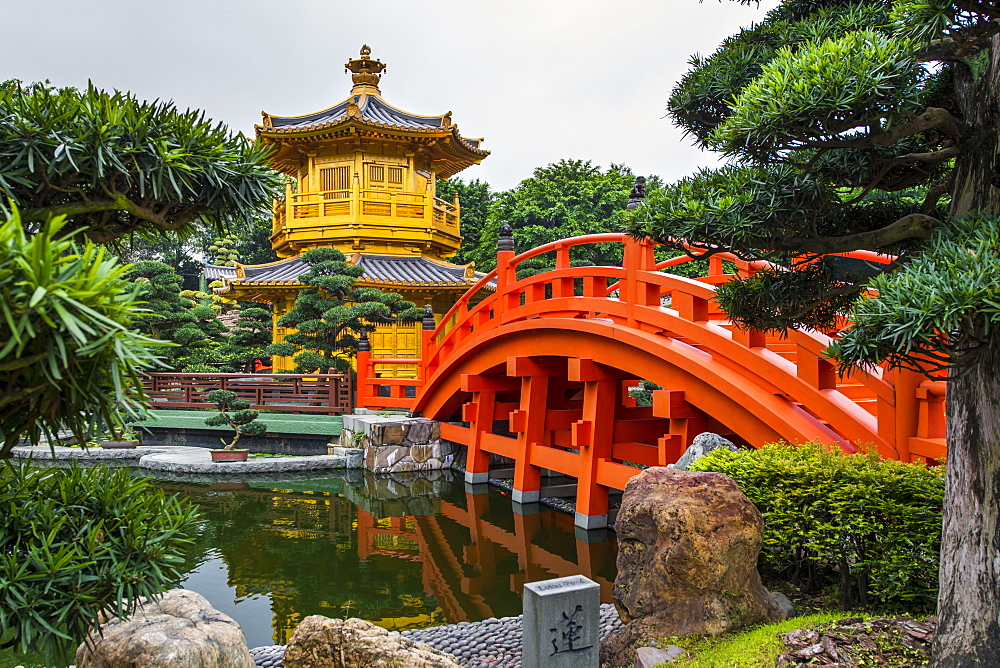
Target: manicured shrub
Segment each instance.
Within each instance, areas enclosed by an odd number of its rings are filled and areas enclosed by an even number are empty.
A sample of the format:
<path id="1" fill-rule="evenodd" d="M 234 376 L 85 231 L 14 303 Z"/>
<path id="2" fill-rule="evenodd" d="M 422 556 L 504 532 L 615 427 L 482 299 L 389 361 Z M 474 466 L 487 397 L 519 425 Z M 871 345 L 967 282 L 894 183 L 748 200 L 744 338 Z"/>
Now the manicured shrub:
<path id="1" fill-rule="evenodd" d="M 842 601 L 846 607 L 900 601 L 919 606 L 932 605 L 936 597 L 944 486 L 944 466 L 933 468 L 884 460 L 873 454 L 844 455 L 815 444 L 796 446 L 775 443 L 756 450 L 717 450 L 693 463 L 691 470 L 720 472 L 734 479 L 763 515 L 767 531 L 759 565 L 765 573 L 785 577 L 810 590 L 839 579 Z"/>
<path id="2" fill-rule="evenodd" d="M 0 649 L 10 647 L 19 652 L 38 651 L 60 660 L 80 642 L 103 610 L 116 615 L 131 615 L 139 597 L 151 597 L 178 583 L 183 573 L 184 556 L 197 534 L 197 510 L 188 502 L 154 488 L 146 478 L 133 477 L 126 469 L 92 468 L 31 468 L 27 463 L 0 462 Z"/>
<path id="3" fill-rule="evenodd" d="M 251 403 L 238 397 L 236 392 L 218 389 L 210 392 L 205 396 L 209 402 L 215 404 L 218 414 L 209 417 L 204 420 L 205 424 L 211 426 L 228 426 L 235 431 L 233 440 L 229 443 L 224 445 L 224 450 L 233 450 L 242 436 L 248 436 L 264 434 L 267 429 L 266 424 L 258 420 L 259 412 L 255 410 L 250 409 Z"/>

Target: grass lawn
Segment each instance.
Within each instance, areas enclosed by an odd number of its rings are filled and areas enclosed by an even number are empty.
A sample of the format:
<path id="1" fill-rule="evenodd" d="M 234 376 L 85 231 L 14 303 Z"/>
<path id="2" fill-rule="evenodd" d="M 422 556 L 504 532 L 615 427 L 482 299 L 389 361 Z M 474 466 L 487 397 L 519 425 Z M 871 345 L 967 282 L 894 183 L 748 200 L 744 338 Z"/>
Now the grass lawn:
<path id="1" fill-rule="evenodd" d="M 795 629 L 805 628 L 838 620 L 849 614 L 842 611 L 817 613 L 780 622 L 750 627 L 733 633 L 715 637 L 687 638 L 668 638 L 661 642 L 663 646 L 674 644 L 687 650 L 688 654 L 673 662 L 661 665 L 673 668 L 774 668 L 777 659 L 785 647 L 779 635 Z"/>

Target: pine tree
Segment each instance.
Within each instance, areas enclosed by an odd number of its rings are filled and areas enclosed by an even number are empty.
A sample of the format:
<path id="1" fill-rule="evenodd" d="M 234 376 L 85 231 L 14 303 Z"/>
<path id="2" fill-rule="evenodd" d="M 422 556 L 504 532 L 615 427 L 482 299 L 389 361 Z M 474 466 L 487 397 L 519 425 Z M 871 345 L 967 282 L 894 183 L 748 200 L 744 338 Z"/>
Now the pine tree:
<path id="1" fill-rule="evenodd" d="M 682 240 L 712 253 L 731 249 L 746 258 L 772 260 L 784 267 L 725 285 L 717 296 L 736 325 L 770 331 L 795 326 L 828 329 L 849 308 L 854 323 L 831 350 L 845 366 L 887 364 L 947 376 L 948 457 L 938 610 L 940 620 L 933 652 L 936 667 L 993 666 L 1000 655 L 1000 388 L 1000 184 L 995 173 L 1000 143 L 1000 10 L 991 2 L 785 0 L 758 25 L 729 38 L 712 56 L 691 58 L 692 68 L 676 86 L 669 103 L 670 115 L 699 145 L 725 153 L 730 162 L 723 169 L 703 171 L 654 194 L 634 212 L 630 233 L 675 246 Z M 828 255 L 861 249 L 900 256 L 870 281 Z"/>
<path id="2" fill-rule="evenodd" d="M 301 290 L 292 309 L 278 320 L 278 327 L 296 328 L 297 332 L 287 335 L 284 342 L 268 346 L 267 354 L 294 357 L 296 373 L 327 373 L 331 370 L 344 371 L 349 368 L 349 359 L 357 354 L 358 335 L 376 326 L 399 322 L 414 322 L 423 318 L 423 311 L 397 294 L 370 288 L 356 288 L 355 283 L 364 271 L 361 267 L 349 265 L 343 253 L 333 248 L 320 248 L 307 251 L 300 258 L 310 267 L 309 271 L 299 276 L 298 280 L 307 287 Z"/>

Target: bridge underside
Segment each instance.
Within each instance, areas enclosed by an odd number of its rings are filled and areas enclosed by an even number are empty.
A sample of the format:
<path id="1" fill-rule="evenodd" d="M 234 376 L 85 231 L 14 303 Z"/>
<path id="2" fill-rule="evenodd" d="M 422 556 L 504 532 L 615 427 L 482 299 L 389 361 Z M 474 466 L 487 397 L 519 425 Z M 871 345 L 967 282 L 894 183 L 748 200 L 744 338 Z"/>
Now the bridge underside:
<path id="1" fill-rule="evenodd" d="M 413 409 L 444 423 L 441 435 L 468 447 L 466 481 L 483 482 L 489 478 L 490 453 L 514 460 L 514 502 L 531 503 L 539 499 L 543 469 L 577 478 L 577 525 L 589 529 L 607 525 L 609 490 L 621 489 L 642 467 L 674 463 L 697 434 L 707 431 L 728 435 L 734 441 L 756 447 L 774 441 L 803 442 L 814 440 L 856 451 L 852 442 L 759 378 L 676 338 L 637 329 L 626 330 L 602 319 L 536 318 L 499 327 L 450 355 L 446 364 L 433 373 Z M 642 378 L 665 388 L 653 394 L 653 406 L 637 407 L 627 391 Z"/>

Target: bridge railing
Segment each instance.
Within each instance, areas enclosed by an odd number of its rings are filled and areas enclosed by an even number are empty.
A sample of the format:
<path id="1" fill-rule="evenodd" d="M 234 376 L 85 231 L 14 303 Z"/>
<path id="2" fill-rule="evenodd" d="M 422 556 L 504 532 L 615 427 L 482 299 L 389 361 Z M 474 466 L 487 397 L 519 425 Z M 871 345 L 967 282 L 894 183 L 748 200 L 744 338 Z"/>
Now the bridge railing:
<path id="1" fill-rule="evenodd" d="M 424 385 L 424 376 L 422 372 L 422 360 L 414 358 L 371 358 L 371 351 L 359 351 L 357 358 L 358 367 L 356 401 L 356 407 L 371 410 L 386 409 L 411 410 L 417 395 Z M 376 366 L 385 364 L 412 366 L 416 367 L 416 378 L 383 378 L 377 370 Z M 432 332 L 424 330 L 423 351 L 427 350 L 427 342 Z"/>

